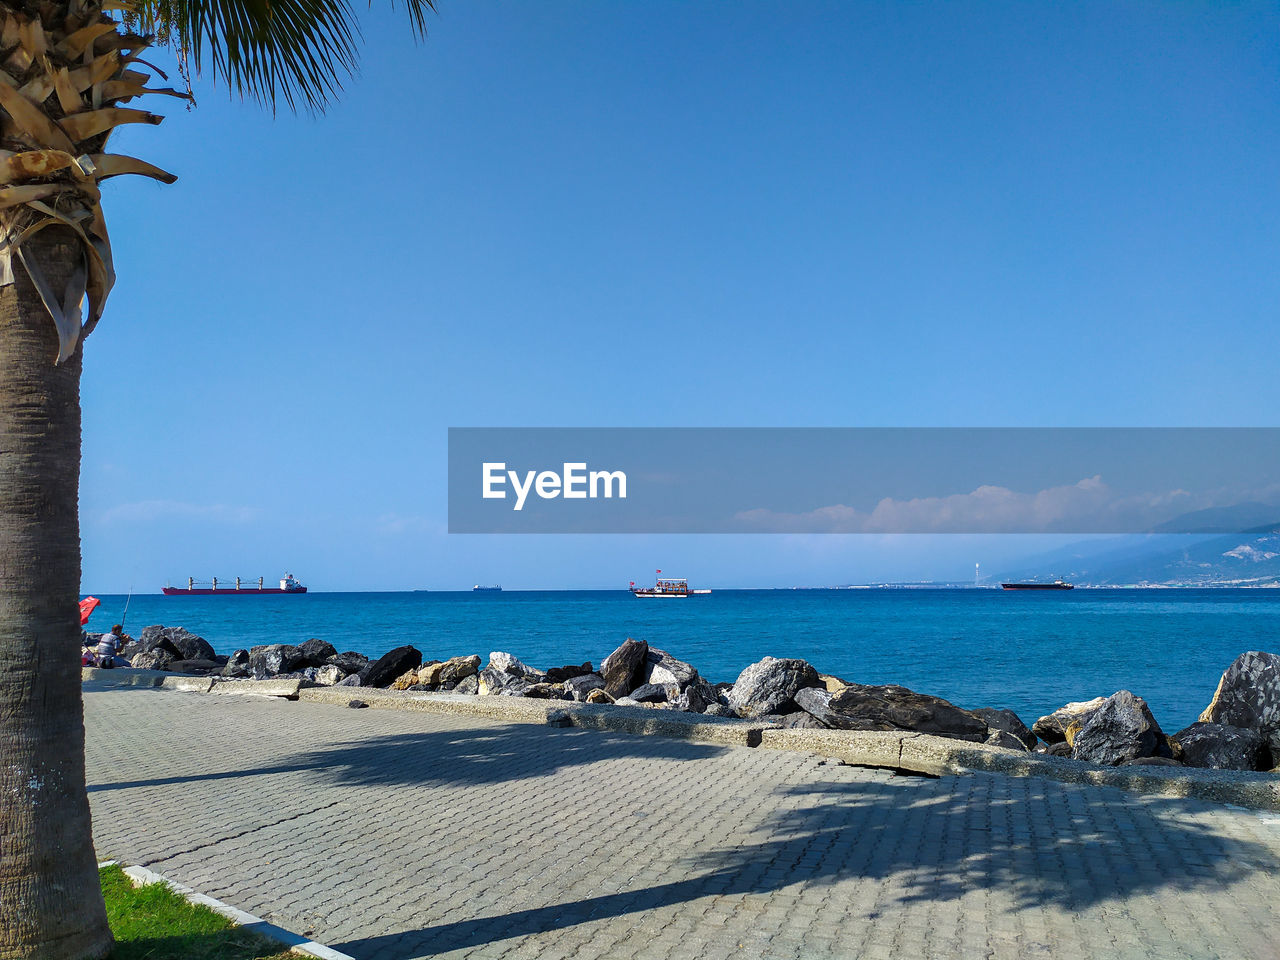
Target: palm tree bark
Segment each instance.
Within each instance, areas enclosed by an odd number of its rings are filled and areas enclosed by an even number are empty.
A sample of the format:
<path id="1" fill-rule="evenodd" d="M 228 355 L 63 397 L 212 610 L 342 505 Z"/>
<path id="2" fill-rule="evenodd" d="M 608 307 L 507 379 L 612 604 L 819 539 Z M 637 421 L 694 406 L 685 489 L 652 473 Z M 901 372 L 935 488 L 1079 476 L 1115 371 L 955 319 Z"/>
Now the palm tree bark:
<path id="1" fill-rule="evenodd" d="M 54 363 L 60 345 L 52 320 L 24 269 L 14 269 L 14 283 L 0 287 L 0 958 L 75 960 L 105 957 L 112 945 L 97 875 L 85 781 L 83 704 L 81 692 L 78 599 L 81 572 L 78 509 L 81 427 L 79 392 L 82 346 L 60 365 Z M 60 291 L 84 254 L 71 230 L 50 227 L 27 240 L 27 256 L 36 256 L 52 288 Z"/>

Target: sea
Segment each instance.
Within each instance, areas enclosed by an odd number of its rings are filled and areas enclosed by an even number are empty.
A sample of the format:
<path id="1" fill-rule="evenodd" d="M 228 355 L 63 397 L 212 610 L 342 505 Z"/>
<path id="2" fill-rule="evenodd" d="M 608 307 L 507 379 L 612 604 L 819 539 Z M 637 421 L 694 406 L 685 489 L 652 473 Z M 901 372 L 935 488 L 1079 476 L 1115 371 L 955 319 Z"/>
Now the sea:
<path id="1" fill-rule="evenodd" d="M 300 643 L 314 636 L 374 659 L 394 647 L 412 643 L 427 659 L 505 651 L 538 668 L 590 661 L 596 666 L 626 637 L 643 640 L 693 664 L 710 681 L 733 681 L 745 666 L 766 656 L 804 658 L 822 672 L 863 684 L 895 683 L 972 708 L 988 706 L 1013 708 L 1028 724 L 1065 703 L 1128 689 L 1146 699 L 1162 728 L 1171 733 L 1194 721 L 1211 699 L 1223 670 L 1244 650 L 1280 651 L 1280 589 L 1080 589 L 1048 592 L 961 589 L 717 590 L 710 595 L 671 600 L 637 599 L 625 591 L 309 593 L 305 595 L 225 597 L 106 596 L 85 629 L 103 631 L 127 612 L 126 632 L 136 636 L 145 625 L 183 626 L 207 639 L 219 654 L 267 643 Z"/>

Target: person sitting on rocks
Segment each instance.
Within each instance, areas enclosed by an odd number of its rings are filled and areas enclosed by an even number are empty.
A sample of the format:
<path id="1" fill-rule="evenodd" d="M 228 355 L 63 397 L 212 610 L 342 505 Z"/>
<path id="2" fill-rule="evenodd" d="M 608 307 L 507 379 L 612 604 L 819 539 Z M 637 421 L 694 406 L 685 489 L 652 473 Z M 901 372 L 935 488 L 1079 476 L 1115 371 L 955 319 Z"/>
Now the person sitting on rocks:
<path id="1" fill-rule="evenodd" d="M 123 643 L 123 629 L 121 624 L 114 624 L 109 633 L 103 634 L 98 643 L 95 651 L 97 664 L 101 668 L 129 667 L 131 662 L 119 656 L 119 651 Z"/>

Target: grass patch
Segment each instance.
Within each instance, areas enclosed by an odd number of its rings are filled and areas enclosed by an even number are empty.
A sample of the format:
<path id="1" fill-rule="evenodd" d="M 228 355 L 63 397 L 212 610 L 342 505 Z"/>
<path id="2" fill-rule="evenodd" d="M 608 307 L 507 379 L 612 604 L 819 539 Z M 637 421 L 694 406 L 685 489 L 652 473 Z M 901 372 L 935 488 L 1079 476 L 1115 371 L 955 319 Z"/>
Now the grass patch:
<path id="1" fill-rule="evenodd" d="M 280 943 L 244 929 L 206 907 L 192 904 L 163 883 L 135 887 L 119 865 L 100 868 L 100 877 L 110 927 L 117 942 L 110 960 L 297 960 L 297 956 L 283 949 Z"/>

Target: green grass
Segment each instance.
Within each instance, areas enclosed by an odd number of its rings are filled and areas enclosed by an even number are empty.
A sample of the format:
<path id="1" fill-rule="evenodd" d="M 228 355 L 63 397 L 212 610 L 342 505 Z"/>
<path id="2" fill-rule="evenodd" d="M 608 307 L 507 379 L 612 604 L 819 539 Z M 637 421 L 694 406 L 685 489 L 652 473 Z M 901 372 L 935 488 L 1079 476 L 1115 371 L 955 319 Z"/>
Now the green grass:
<path id="1" fill-rule="evenodd" d="M 135 887 L 119 865 L 100 869 L 101 884 L 106 903 L 109 924 L 117 943 L 110 960 L 297 960 L 297 956 L 281 950 L 281 944 L 243 929 L 206 907 L 194 905 L 165 885 L 157 884 Z"/>

